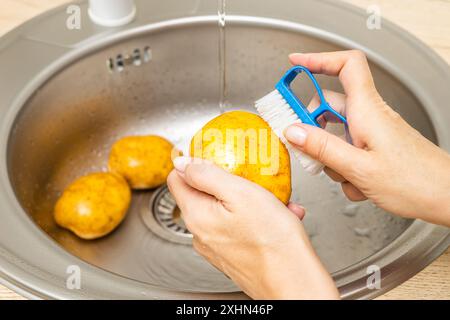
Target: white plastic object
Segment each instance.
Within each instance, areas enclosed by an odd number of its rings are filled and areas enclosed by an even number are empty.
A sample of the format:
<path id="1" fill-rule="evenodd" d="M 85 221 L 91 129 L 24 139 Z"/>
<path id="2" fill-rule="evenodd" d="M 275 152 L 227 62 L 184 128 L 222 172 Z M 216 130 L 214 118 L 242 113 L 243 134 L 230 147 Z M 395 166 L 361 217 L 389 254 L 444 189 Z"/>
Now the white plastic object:
<path id="1" fill-rule="evenodd" d="M 93 22 L 99 25 L 110 27 L 115 27 L 124 25 L 129 23 L 135 18 L 136 14 L 136 8 L 134 0 L 89 0 L 89 6 L 88 13 L 90 17 Z"/>
<path id="2" fill-rule="evenodd" d="M 302 123 L 301 120 L 279 92 L 278 90 L 274 90 L 262 98 L 255 102 L 255 107 L 260 115 L 269 125 L 275 133 L 291 152 L 300 162 L 305 171 L 313 175 L 315 175 L 322 171 L 324 165 L 318 161 L 305 154 L 290 144 L 284 136 L 284 130 L 289 126 L 296 123 Z"/>

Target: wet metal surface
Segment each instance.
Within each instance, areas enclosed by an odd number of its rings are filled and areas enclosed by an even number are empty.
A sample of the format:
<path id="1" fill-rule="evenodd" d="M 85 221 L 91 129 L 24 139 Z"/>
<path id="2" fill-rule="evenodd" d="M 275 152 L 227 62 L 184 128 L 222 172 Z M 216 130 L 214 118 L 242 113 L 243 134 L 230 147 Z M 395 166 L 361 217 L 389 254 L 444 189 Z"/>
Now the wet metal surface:
<path id="1" fill-rule="evenodd" d="M 82 240 L 55 225 L 52 216 L 53 206 L 64 188 L 74 179 L 85 173 L 105 170 L 109 149 L 114 141 L 126 135 L 157 134 L 166 137 L 185 153 L 192 136 L 204 124 L 220 112 L 220 80 L 216 3 L 198 1 L 193 12 L 188 0 L 177 6 L 169 0 L 152 16 L 154 1 L 138 1 L 141 14 L 133 25 L 121 33 L 87 26 L 80 33 L 67 35 L 63 31 L 50 37 L 50 31 L 65 15 L 64 10 L 54 11 L 39 27 L 31 24 L 16 32 L 28 32 L 27 38 L 10 36 L 0 49 L 1 69 L 18 76 L 0 84 L 1 135 L 0 190 L 1 217 L 0 234 L 0 275 L 9 285 L 21 288 L 31 296 L 63 298 L 73 297 L 126 298 L 209 298 L 245 297 L 240 294 L 226 294 L 239 290 L 232 282 L 193 251 L 189 237 L 182 237 L 170 223 L 164 226 L 155 214 L 154 204 L 162 204 L 155 190 L 134 193 L 128 215 L 120 227 L 107 237 L 93 241 Z M 361 45 L 367 49 L 377 87 L 384 98 L 410 123 L 428 138 L 450 151 L 448 127 L 449 111 L 442 107 L 448 99 L 449 73 L 442 62 L 419 44 L 404 36 L 386 22 L 379 33 L 369 35 L 351 24 L 365 23 L 364 15 L 329 1 L 288 1 L 281 8 L 275 0 L 252 6 L 252 16 L 240 2 L 227 3 L 226 58 L 226 110 L 241 109 L 253 111 L 253 102 L 268 92 L 289 65 L 286 56 L 292 52 L 311 52 L 341 50 Z M 367 202 L 355 205 L 344 198 L 339 186 L 324 176 L 312 177 L 302 171 L 298 163 L 293 162 L 293 200 L 302 203 L 308 211 L 304 224 L 320 257 L 334 277 L 344 297 L 371 297 L 386 291 L 421 269 L 448 246 L 448 230 L 417 221 L 411 221 L 392 216 Z M 80 265 L 85 280 L 82 290 L 76 292 L 65 289 L 66 267 L 73 264 Z M 376 293 L 365 288 L 366 268 L 374 264 L 382 268 L 383 288 Z M 340 83 L 335 78 L 317 77 L 323 88 L 341 91 Z M 316 15 L 318 11 L 353 23 L 337 25 Z M 293 89 L 306 99 L 310 92 L 298 84 Z M 141 56 L 147 52 L 147 60 L 137 64 L 137 48 Z M 182 226 L 175 211 L 172 217 Z M 170 202 L 162 209 L 170 212 Z M 213 15 L 202 17 L 207 11 Z"/>

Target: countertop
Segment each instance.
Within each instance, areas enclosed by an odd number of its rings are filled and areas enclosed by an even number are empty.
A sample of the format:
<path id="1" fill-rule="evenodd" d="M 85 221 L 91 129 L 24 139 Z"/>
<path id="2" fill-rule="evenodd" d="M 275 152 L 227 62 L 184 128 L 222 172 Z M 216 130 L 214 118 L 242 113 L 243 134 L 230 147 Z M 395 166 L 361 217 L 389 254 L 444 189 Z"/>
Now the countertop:
<path id="1" fill-rule="evenodd" d="M 371 5 L 378 5 L 381 10 L 382 18 L 388 19 L 404 28 L 435 50 L 440 56 L 450 64 L 450 0 L 344 0 L 364 9 Z M 443 255 L 411 279 L 377 299 L 450 299 L 450 248 Z M 25 21 L 49 9 L 69 1 L 67 0 L 1 0 L 0 5 L 0 36 Z M 20 295 L 0 285 L 0 299 L 24 299 Z"/>

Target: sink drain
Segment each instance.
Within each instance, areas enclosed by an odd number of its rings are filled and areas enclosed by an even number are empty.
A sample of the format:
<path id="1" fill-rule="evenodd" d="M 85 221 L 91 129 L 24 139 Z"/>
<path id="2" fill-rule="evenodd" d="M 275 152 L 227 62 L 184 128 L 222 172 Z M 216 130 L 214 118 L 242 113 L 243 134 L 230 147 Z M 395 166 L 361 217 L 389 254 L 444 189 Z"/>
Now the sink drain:
<path id="1" fill-rule="evenodd" d="M 152 207 L 152 211 L 156 219 L 160 224 L 163 227 L 167 230 L 179 235 L 185 236 L 186 235 L 190 235 L 189 231 L 187 230 L 183 221 L 179 210 L 174 199 L 170 193 L 167 187 L 165 187 L 157 191 L 160 191 L 149 201 Z"/>
<path id="2" fill-rule="evenodd" d="M 181 217 L 180 211 L 173 197 L 170 193 L 167 186 L 163 186 L 155 191 L 150 198 L 148 205 L 144 205 L 141 211 L 141 216 L 146 226 L 153 232 L 162 238 L 174 242 L 184 244 L 192 244 L 192 234 L 187 229 Z"/>

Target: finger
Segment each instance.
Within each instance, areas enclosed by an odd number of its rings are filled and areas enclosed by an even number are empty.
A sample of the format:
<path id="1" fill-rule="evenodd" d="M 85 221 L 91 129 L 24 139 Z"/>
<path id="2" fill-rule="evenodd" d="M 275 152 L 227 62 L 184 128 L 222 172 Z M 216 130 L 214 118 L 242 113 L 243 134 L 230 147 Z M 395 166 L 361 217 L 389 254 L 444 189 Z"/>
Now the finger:
<path id="1" fill-rule="evenodd" d="M 293 213 L 301 220 L 304 218 L 305 214 L 305 208 L 298 204 L 291 202 L 290 202 L 287 207 Z"/>
<path id="2" fill-rule="evenodd" d="M 193 234 L 194 232 L 197 219 L 196 215 L 201 214 L 203 208 L 210 208 L 211 201 L 215 201 L 212 197 L 189 186 L 179 174 L 174 169 L 169 175 L 167 179 L 167 184 L 170 192 L 173 196 L 180 210 L 187 227 Z"/>
<path id="3" fill-rule="evenodd" d="M 345 116 L 346 99 L 346 95 L 344 94 L 333 91 L 327 90 L 323 90 L 323 94 L 325 99 L 333 108 L 335 110 L 339 113 Z M 320 105 L 320 98 L 318 94 L 316 93 L 312 99 L 308 106 L 308 110 L 312 111 Z"/>
<path id="4" fill-rule="evenodd" d="M 346 181 L 346 180 L 343 176 L 336 172 L 332 169 L 328 167 L 324 167 L 324 171 L 333 181 L 341 183 Z"/>
<path id="5" fill-rule="evenodd" d="M 284 133 L 287 140 L 301 151 L 307 154 L 347 178 L 346 180 L 352 180 L 348 177 L 353 177 L 355 172 L 364 167 L 369 161 L 368 156 L 365 150 L 357 148 L 336 136 L 327 132 L 320 128 L 304 124 L 295 124 L 288 127 Z"/>
<path id="6" fill-rule="evenodd" d="M 196 158 L 179 157 L 174 159 L 174 165 L 176 169 L 184 174 L 184 179 L 187 184 L 193 188 L 211 195 L 222 201 L 228 201 L 232 200 L 236 201 L 236 198 L 245 193 L 249 188 L 246 187 L 250 182 L 238 176 L 231 174 L 223 169 L 210 162 L 206 162 Z"/>
<path id="7" fill-rule="evenodd" d="M 327 90 L 323 90 L 324 97 L 326 101 L 332 108 L 342 115 L 346 117 L 346 95 L 332 91 Z M 327 122 L 337 123 L 342 121 L 335 116 L 329 112 L 325 112 L 322 116 L 320 116 L 317 120 L 321 126 L 321 127 L 325 128 Z M 308 110 L 311 112 L 315 110 L 321 103 L 320 96 L 316 93 L 311 101 L 308 106 Z"/>
<path id="8" fill-rule="evenodd" d="M 194 235 L 192 240 L 192 244 L 195 251 L 204 257 L 207 258 L 207 256 L 206 256 L 208 251 L 206 248 L 206 246 L 200 241 L 196 235 Z"/>
<path id="9" fill-rule="evenodd" d="M 367 200 L 367 197 L 358 189 L 352 184 L 349 182 L 343 182 L 341 185 L 344 193 L 350 201 L 362 201 Z"/>
<path id="10" fill-rule="evenodd" d="M 319 53 L 295 53 L 290 55 L 289 58 L 292 64 L 301 65 L 309 69 L 311 72 L 333 76 L 338 76 L 342 84 L 347 95 L 355 94 L 360 92 L 364 92 L 368 89 L 374 89 L 375 87 L 368 63 L 365 54 L 358 50 L 352 50 L 348 51 L 329 52 Z"/>
<path id="11" fill-rule="evenodd" d="M 346 113 L 346 105 L 347 97 L 345 94 L 337 92 L 327 90 L 323 90 L 323 93 L 325 100 L 332 108 L 345 117 Z M 318 94 L 315 94 L 314 98 L 311 101 L 308 107 L 308 110 L 313 111 L 319 106 L 321 102 Z M 336 116 L 326 111 L 323 115 L 328 122 L 341 122 Z"/>
<path id="12" fill-rule="evenodd" d="M 220 259 L 215 255 L 213 253 L 198 237 L 194 235 L 192 243 L 194 250 L 203 257 L 214 267 L 218 270 L 222 272 L 224 272 L 220 262 Z"/>

